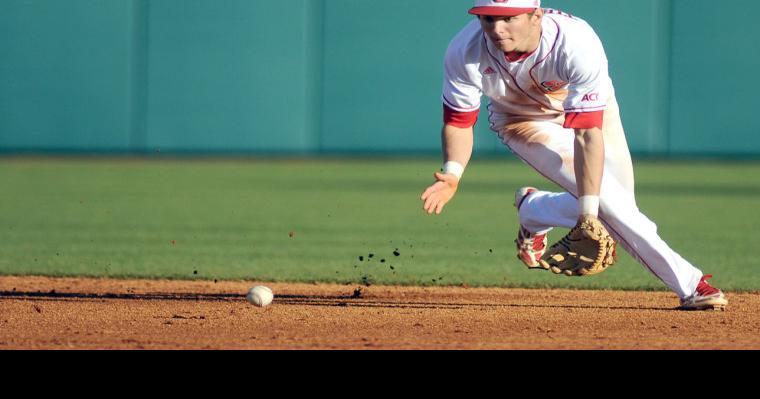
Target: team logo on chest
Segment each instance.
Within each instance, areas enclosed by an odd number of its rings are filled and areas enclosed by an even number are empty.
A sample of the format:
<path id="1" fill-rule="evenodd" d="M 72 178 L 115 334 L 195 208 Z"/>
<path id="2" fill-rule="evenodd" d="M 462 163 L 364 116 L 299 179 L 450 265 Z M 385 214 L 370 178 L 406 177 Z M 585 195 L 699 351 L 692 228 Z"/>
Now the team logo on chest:
<path id="1" fill-rule="evenodd" d="M 496 73 L 496 72 L 493 68 L 489 66 L 483 72 L 484 75 L 491 75 Z"/>
<path id="2" fill-rule="evenodd" d="M 546 92 L 554 92 L 559 90 L 566 86 L 568 84 L 567 82 L 559 81 L 548 81 L 541 83 L 541 85 Z"/>

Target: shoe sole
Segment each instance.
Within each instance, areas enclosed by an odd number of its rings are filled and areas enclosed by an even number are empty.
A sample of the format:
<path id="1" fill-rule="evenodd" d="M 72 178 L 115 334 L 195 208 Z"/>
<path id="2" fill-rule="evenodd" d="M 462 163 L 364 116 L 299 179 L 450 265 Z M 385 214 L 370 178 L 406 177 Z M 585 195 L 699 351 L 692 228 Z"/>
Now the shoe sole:
<path id="1" fill-rule="evenodd" d="M 678 310 L 687 311 L 726 311 L 727 305 L 721 304 L 714 304 L 712 305 L 702 305 L 694 307 L 685 307 L 683 306 L 678 308 Z"/>
<path id="2" fill-rule="evenodd" d="M 545 267 L 539 262 L 537 262 L 533 264 L 527 263 L 519 253 L 516 258 L 521 261 L 528 269 L 535 270 L 547 270 L 549 269 Z"/>
<path id="3" fill-rule="evenodd" d="M 703 311 L 710 310 L 721 311 L 725 311 L 728 305 L 728 301 L 723 297 L 718 298 L 710 298 L 705 300 L 701 303 L 697 303 L 686 305 L 682 305 L 678 310 L 691 311 Z"/>

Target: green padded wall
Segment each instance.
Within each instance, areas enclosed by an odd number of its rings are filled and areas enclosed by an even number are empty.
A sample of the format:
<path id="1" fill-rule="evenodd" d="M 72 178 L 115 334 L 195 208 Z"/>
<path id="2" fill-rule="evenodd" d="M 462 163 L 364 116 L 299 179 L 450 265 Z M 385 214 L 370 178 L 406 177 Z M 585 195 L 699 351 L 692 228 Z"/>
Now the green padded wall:
<path id="1" fill-rule="evenodd" d="M 133 2 L 126 0 L 71 0 L 61 1 L 39 0 L 2 0 L 0 11 L 0 149 L 72 150 L 128 150 L 131 144 L 132 114 L 132 46 Z"/>
<path id="2" fill-rule="evenodd" d="M 322 149 L 326 151 L 433 151 L 440 147 L 440 131 L 442 124 L 441 86 L 444 54 L 450 40 L 472 18 L 466 13 L 470 0 L 413 2 L 406 0 L 386 0 L 381 2 L 362 0 L 327 0 L 325 19 L 324 114 L 322 140 Z M 497 149 L 495 136 L 489 132 L 487 123 L 480 123 L 476 144 L 481 149 L 491 150 Z M 438 6 L 431 9 L 431 3 Z"/>
<path id="3" fill-rule="evenodd" d="M 748 0 L 738 0 L 725 7 L 715 7 L 716 3 L 704 0 L 676 0 L 674 4 L 674 14 L 678 16 L 673 23 L 673 55 L 670 92 L 671 96 L 671 131 L 670 140 L 671 152 L 675 154 L 705 153 L 712 154 L 760 154 L 760 120 L 751 118 L 759 104 L 753 83 L 755 75 L 760 71 L 760 25 L 755 17 L 760 13 L 760 2 Z"/>
<path id="4" fill-rule="evenodd" d="M 312 18 L 310 7 L 313 0 L 290 1 L 293 12 L 283 12 L 282 3 L 244 0 L 209 1 L 205 0 L 163 0 L 150 2 L 148 12 L 148 68 L 147 145 L 167 150 L 198 151 L 288 151 L 305 152 L 314 146 L 311 122 L 307 118 L 310 105 L 307 80 L 312 66 L 308 57 L 307 21 Z"/>
<path id="5" fill-rule="evenodd" d="M 0 16 L 0 152 L 39 151 L 112 152 L 271 153 L 286 154 L 438 152 L 441 121 L 440 92 L 444 52 L 451 38 L 472 18 L 466 12 L 473 0 L 429 0 L 421 3 L 404 0 L 292 0 L 285 11 L 279 2 L 240 0 L 3 0 Z M 760 3 L 741 0 L 722 10 L 706 0 L 544 0 L 544 6 L 558 8 L 590 21 L 605 43 L 631 149 L 638 154 L 681 154 L 760 155 L 760 123 L 748 118 L 756 102 L 749 82 L 760 64 L 755 38 L 760 36 L 760 27 L 751 17 L 760 11 Z M 479 153 L 504 153 L 504 149 L 487 127 L 482 114 L 475 142 Z"/>

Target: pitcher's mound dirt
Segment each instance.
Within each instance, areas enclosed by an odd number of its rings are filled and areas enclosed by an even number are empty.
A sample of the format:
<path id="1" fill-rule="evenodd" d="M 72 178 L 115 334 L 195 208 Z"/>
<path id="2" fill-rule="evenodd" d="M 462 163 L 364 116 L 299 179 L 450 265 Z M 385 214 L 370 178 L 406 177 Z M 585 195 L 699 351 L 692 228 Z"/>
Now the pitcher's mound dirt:
<path id="1" fill-rule="evenodd" d="M 371 287 L 268 283 L 276 295 L 273 305 L 258 309 L 245 302 L 244 295 L 255 282 L 143 281 L 26 277 L 0 277 L 0 349 L 205 349 L 609 349 L 760 349 L 760 294 L 729 294 L 730 305 L 726 312 L 685 312 L 674 310 L 679 303 L 673 294 L 661 292 L 633 292 L 463 288 Z"/>

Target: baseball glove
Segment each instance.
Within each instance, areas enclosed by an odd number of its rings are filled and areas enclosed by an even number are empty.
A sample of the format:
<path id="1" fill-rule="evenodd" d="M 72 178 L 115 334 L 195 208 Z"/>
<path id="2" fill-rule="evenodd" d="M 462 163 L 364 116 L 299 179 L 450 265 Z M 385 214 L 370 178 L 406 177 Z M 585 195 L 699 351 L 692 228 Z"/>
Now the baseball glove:
<path id="1" fill-rule="evenodd" d="M 616 262 L 616 243 L 601 222 L 595 218 L 587 217 L 581 221 L 563 238 L 546 252 L 540 261 L 542 267 L 556 274 L 563 274 L 567 276 L 592 276 L 603 272 Z"/>

